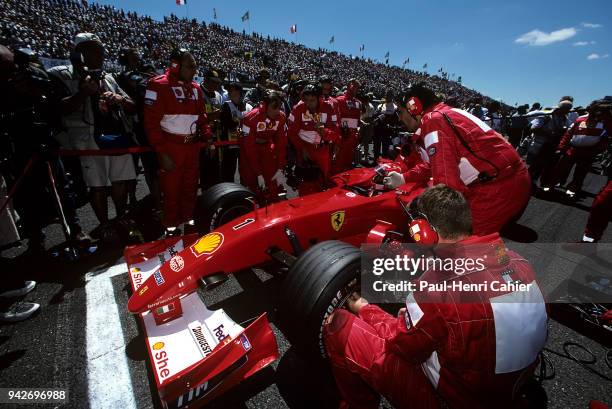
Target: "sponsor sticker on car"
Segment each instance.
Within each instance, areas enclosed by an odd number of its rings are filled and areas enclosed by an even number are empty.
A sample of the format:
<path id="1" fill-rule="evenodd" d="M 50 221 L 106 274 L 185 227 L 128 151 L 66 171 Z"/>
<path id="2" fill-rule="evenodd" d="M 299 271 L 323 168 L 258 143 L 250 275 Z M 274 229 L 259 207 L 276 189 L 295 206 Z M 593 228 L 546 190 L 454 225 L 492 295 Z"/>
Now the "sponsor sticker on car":
<path id="1" fill-rule="evenodd" d="M 163 276 L 160 271 L 158 271 L 154 273 L 154 278 L 157 285 L 160 286 L 165 283 Z"/>
<path id="2" fill-rule="evenodd" d="M 224 241 L 224 237 L 222 233 L 216 232 L 207 234 L 202 237 L 196 242 L 191 246 L 191 250 L 196 257 L 199 257 L 203 255 L 211 255 L 221 247 Z"/>
<path id="3" fill-rule="evenodd" d="M 175 272 L 178 272 L 182 270 L 184 266 L 184 260 L 181 256 L 177 255 L 176 255 L 170 259 L 169 264 L 170 268 Z"/>

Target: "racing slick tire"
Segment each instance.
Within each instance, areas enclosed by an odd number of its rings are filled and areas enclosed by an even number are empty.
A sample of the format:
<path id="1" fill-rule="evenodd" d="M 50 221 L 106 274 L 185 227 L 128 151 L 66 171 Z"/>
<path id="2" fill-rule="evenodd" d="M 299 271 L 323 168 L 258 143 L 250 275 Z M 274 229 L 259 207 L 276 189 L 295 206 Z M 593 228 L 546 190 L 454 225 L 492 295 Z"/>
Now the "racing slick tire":
<path id="1" fill-rule="evenodd" d="M 327 355 L 324 347 L 322 333 L 324 322 L 336 308 L 341 308 L 352 293 L 359 290 L 359 279 L 361 266 L 360 249 L 341 241 L 325 241 L 312 246 L 299 257 L 289 271 L 281 285 L 278 307 L 278 313 L 279 323 L 284 333 L 299 354 L 319 362 L 323 362 Z"/>
<path id="2" fill-rule="evenodd" d="M 235 183 L 221 183 L 213 186 L 207 190 L 201 197 L 196 219 L 199 233 L 204 234 L 211 232 L 226 223 L 253 210 L 254 206 L 255 194 L 247 188 L 242 185 Z"/>

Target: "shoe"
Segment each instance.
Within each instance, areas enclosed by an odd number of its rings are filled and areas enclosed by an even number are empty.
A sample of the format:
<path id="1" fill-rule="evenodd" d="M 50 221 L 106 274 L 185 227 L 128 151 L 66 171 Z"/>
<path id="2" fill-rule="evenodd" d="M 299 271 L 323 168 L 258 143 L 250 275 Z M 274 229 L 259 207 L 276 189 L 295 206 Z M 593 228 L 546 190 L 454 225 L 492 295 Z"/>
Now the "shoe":
<path id="1" fill-rule="evenodd" d="M 0 293 L 0 297 L 3 298 L 18 298 L 23 296 L 27 294 L 32 291 L 35 287 L 37 282 L 33 281 L 26 281 L 24 287 L 19 288 L 17 289 L 6 291 L 2 293 Z"/>
<path id="2" fill-rule="evenodd" d="M 17 302 L 10 307 L 8 311 L 0 313 L 0 321 L 5 322 L 17 322 L 25 320 L 32 316 L 40 307 L 40 305 L 36 303 L 26 302 Z"/>

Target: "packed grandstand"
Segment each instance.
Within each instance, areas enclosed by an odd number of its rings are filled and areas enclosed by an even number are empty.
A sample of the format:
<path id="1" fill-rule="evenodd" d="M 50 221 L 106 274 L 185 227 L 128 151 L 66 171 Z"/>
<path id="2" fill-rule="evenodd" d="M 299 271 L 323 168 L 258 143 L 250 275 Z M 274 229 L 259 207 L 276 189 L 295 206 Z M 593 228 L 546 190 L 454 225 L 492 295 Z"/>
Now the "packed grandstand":
<path id="1" fill-rule="evenodd" d="M 31 48 L 42 57 L 63 60 L 68 59 L 75 35 L 80 32 L 95 32 L 104 44 L 107 55 L 107 69 L 112 72 L 121 70 L 116 60 L 121 49 L 138 48 L 146 61 L 159 70 L 166 68 L 169 52 L 178 45 L 191 51 L 199 65 L 201 75 L 206 69 L 213 68 L 226 73 L 226 78 L 247 82 L 252 81 L 261 68 L 267 68 L 273 80 L 281 84 L 287 83 L 293 73 L 303 79 L 314 80 L 327 75 L 337 84 L 344 84 L 351 78 L 357 78 L 378 98 L 383 98 L 388 91 L 397 92 L 414 82 L 424 81 L 448 100 L 452 99 L 459 105 L 466 105 L 475 100 L 486 106 L 491 99 L 463 86 L 459 83 L 442 77 L 395 66 L 390 66 L 365 58 L 350 56 L 320 48 L 316 49 L 255 33 L 251 34 L 237 32 L 227 27 L 172 15 L 165 17 L 163 21 L 157 21 L 147 16 L 109 6 L 75 0 L 3 0 L 0 4 L 0 25 L 4 36 L 13 44 Z"/>

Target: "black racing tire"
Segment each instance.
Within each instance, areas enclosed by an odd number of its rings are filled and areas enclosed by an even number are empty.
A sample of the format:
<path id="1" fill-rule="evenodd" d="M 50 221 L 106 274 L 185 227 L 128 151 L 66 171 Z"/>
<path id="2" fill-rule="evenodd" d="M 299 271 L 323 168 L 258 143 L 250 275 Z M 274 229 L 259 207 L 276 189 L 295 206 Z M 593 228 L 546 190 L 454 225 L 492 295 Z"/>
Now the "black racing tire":
<path id="1" fill-rule="evenodd" d="M 282 283 L 280 293 L 278 307 L 278 321 L 281 329 L 299 354 L 316 362 L 323 362 L 327 357 L 322 336 L 323 323 L 336 308 L 341 308 L 353 291 L 359 291 L 359 286 L 361 263 L 359 249 L 349 244 L 339 241 L 326 241 L 314 245 L 302 254 L 291 268 Z"/>
<path id="2" fill-rule="evenodd" d="M 253 210 L 253 200 L 255 200 L 255 194 L 247 188 L 242 185 L 235 183 L 221 183 L 213 186 L 206 191 L 201 197 L 199 202 L 196 220 L 199 233 L 205 234 L 214 230 L 226 223 Z"/>

